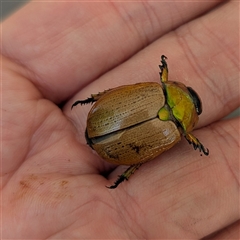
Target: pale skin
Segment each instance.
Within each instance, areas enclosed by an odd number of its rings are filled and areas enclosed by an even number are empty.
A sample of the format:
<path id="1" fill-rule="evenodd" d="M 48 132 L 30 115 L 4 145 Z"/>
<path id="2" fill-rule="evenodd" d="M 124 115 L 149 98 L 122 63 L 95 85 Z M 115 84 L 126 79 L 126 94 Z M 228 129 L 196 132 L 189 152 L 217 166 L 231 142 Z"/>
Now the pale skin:
<path id="1" fill-rule="evenodd" d="M 221 5 L 217 2 L 201 2 L 179 2 L 119 3 L 33 2 L 14 14 L 2 24 L 2 125 L 2 200 L 1 204 L 2 216 L 2 238 L 35 239 L 83 238 L 114 239 L 201 239 L 209 235 L 208 239 L 239 239 L 239 118 L 219 121 L 239 106 L 239 72 L 238 3 L 229 1 Z M 195 89 L 201 97 L 203 105 L 203 112 L 194 134 L 210 151 L 209 156 L 201 156 L 184 139 L 168 152 L 145 164 L 115 190 L 105 188 L 113 183 L 117 176 L 125 170 L 126 166 L 117 166 L 108 164 L 101 159 L 86 145 L 84 136 L 87 114 L 91 106 L 77 106 L 71 110 L 71 105 L 78 99 L 85 99 L 91 95 L 121 85 L 139 82 L 159 81 L 158 66 L 162 53 L 168 57 L 169 79 L 179 81 Z"/>

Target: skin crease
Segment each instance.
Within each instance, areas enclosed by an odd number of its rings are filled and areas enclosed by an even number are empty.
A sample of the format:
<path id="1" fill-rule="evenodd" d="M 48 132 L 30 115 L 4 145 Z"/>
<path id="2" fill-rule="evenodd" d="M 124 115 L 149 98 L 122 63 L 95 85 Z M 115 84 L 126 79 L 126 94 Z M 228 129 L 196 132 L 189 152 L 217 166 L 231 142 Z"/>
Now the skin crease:
<path id="1" fill-rule="evenodd" d="M 197 1 L 195 2 L 129 2 L 125 3 L 109 2 L 88 3 L 78 2 L 31 2 L 2 23 L 2 43 L 1 47 L 2 61 L 2 151 L 1 180 L 2 239 L 57 239 L 62 238 L 75 239 L 93 238 L 104 239 L 202 239 L 239 239 L 239 118 L 224 120 L 220 120 L 239 106 L 239 31 L 237 22 L 239 15 L 239 2 Z M 201 156 L 184 139 L 170 150 L 144 165 L 127 182 L 123 182 L 116 190 L 108 190 L 104 185 L 111 185 L 117 177 L 127 167 L 111 165 L 105 162 L 86 145 L 84 136 L 87 114 L 91 106 L 81 106 L 71 110 L 71 105 L 78 99 L 85 99 L 93 93 L 126 84 L 152 81 L 159 82 L 158 66 L 162 54 L 168 56 L 169 80 L 179 81 L 194 88 L 203 101 L 203 110 L 197 129 L 194 133 L 210 151 L 209 157 Z M 64 106 L 61 110 L 58 105 Z"/>

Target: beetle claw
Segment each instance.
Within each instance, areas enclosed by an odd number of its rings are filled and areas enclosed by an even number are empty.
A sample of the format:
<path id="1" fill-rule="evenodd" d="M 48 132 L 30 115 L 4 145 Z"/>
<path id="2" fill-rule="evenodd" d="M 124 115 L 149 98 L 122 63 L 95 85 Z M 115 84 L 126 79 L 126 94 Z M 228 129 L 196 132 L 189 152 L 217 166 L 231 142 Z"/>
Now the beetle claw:
<path id="1" fill-rule="evenodd" d="M 194 150 L 200 149 L 199 150 L 199 151 L 205 153 L 203 154 L 207 156 L 208 154 L 209 156 L 209 150 L 203 146 L 201 142 L 195 137 L 191 134 L 187 133 L 185 137 L 189 144 L 193 145 Z"/>
<path id="2" fill-rule="evenodd" d="M 206 148 L 201 144 L 201 146 L 200 153 L 202 151 L 206 156 L 209 155 L 209 149 L 208 148 L 204 149 Z"/>
<path id="3" fill-rule="evenodd" d="M 161 58 L 161 64 L 163 65 L 159 65 L 160 71 L 160 79 L 162 83 L 164 83 L 168 81 L 168 69 L 166 60 L 167 58 L 166 56 L 162 55 Z"/>
<path id="4" fill-rule="evenodd" d="M 114 185 L 109 186 L 105 186 L 110 189 L 114 189 L 117 188 L 118 185 L 126 179 L 127 181 L 127 179 L 124 175 L 120 175 L 118 179 L 115 181 Z"/>
<path id="5" fill-rule="evenodd" d="M 142 165 L 142 163 L 138 163 L 138 164 L 131 165 L 128 169 L 119 176 L 118 175 L 118 179 L 115 181 L 114 185 L 110 186 L 111 187 L 105 186 L 110 189 L 114 189 L 121 183 L 125 180 L 128 180 L 131 175 Z"/>

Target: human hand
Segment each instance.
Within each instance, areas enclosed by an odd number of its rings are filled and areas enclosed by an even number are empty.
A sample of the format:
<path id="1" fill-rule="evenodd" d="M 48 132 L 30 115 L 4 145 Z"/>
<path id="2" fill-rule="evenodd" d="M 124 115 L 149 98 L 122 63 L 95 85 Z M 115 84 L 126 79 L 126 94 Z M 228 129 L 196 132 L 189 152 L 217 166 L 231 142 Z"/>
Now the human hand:
<path id="1" fill-rule="evenodd" d="M 3 238 L 31 239 L 36 238 L 56 238 L 81 239 L 88 238 L 111 239 L 150 238 L 167 239 L 199 239 L 217 231 L 210 239 L 237 238 L 239 224 L 239 119 L 219 120 L 239 106 L 239 92 L 238 31 L 237 26 L 238 14 L 238 2 L 226 2 L 221 5 L 217 2 L 187 3 L 180 2 L 118 3 L 55 3 L 37 3 L 32 2 L 4 22 L 2 26 L 2 52 L 3 85 L 2 122 L 3 126 L 2 145 L 2 214 Z M 210 151 L 210 155 L 206 157 L 193 150 L 184 139 L 177 145 L 154 160 L 143 165 L 128 181 L 123 183 L 115 190 L 108 190 L 104 185 L 111 185 L 126 166 L 113 166 L 104 161 L 86 145 L 84 136 L 87 114 L 91 106 L 83 106 L 71 111 L 71 104 L 78 99 L 84 99 L 91 94 L 121 85 L 150 81 L 159 82 L 158 65 L 162 54 L 168 56 L 169 78 L 183 83 L 194 88 L 202 98 L 203 110 L 197 130 L 193 132 Z"/>

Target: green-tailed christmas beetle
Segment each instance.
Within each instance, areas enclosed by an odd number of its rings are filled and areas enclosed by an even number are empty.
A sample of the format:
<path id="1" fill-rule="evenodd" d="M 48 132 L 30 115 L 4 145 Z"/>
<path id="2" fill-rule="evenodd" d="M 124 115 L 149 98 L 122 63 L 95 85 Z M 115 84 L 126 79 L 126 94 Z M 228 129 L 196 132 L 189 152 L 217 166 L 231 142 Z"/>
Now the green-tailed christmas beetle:
<path id="1" fill-rule="evenodd" d="M 104 91 L 97 94 L 92 94 L 90 98 L 76 101 L 71 108 L 79 104 L 95 103 L 88 114 L 85 136 L 88 145 L 96 151 L 102 158 L 108 162 L 120 165 L 131 165 L 116 181 L 110 188 L 115 188 L 126 179 L 126 180 L 144 163 L 155 158 L 163 152 L 171 148 L 180 141 L 182 134 L 189 143 L 193 145 L 194 149 L 198 149 L 206 155 L 210 153 L 196 137 L 191 134 L 198 121 L 198 116 L 202 111 L 201 100 L 195 91 L 191 88 L 186 86 L 180 82 L 168 81 L 168 70 L 166 56 L 161 55 L 160 78 L 162 85 L 154 82 L 146 82 L 122 86 Z"/>

